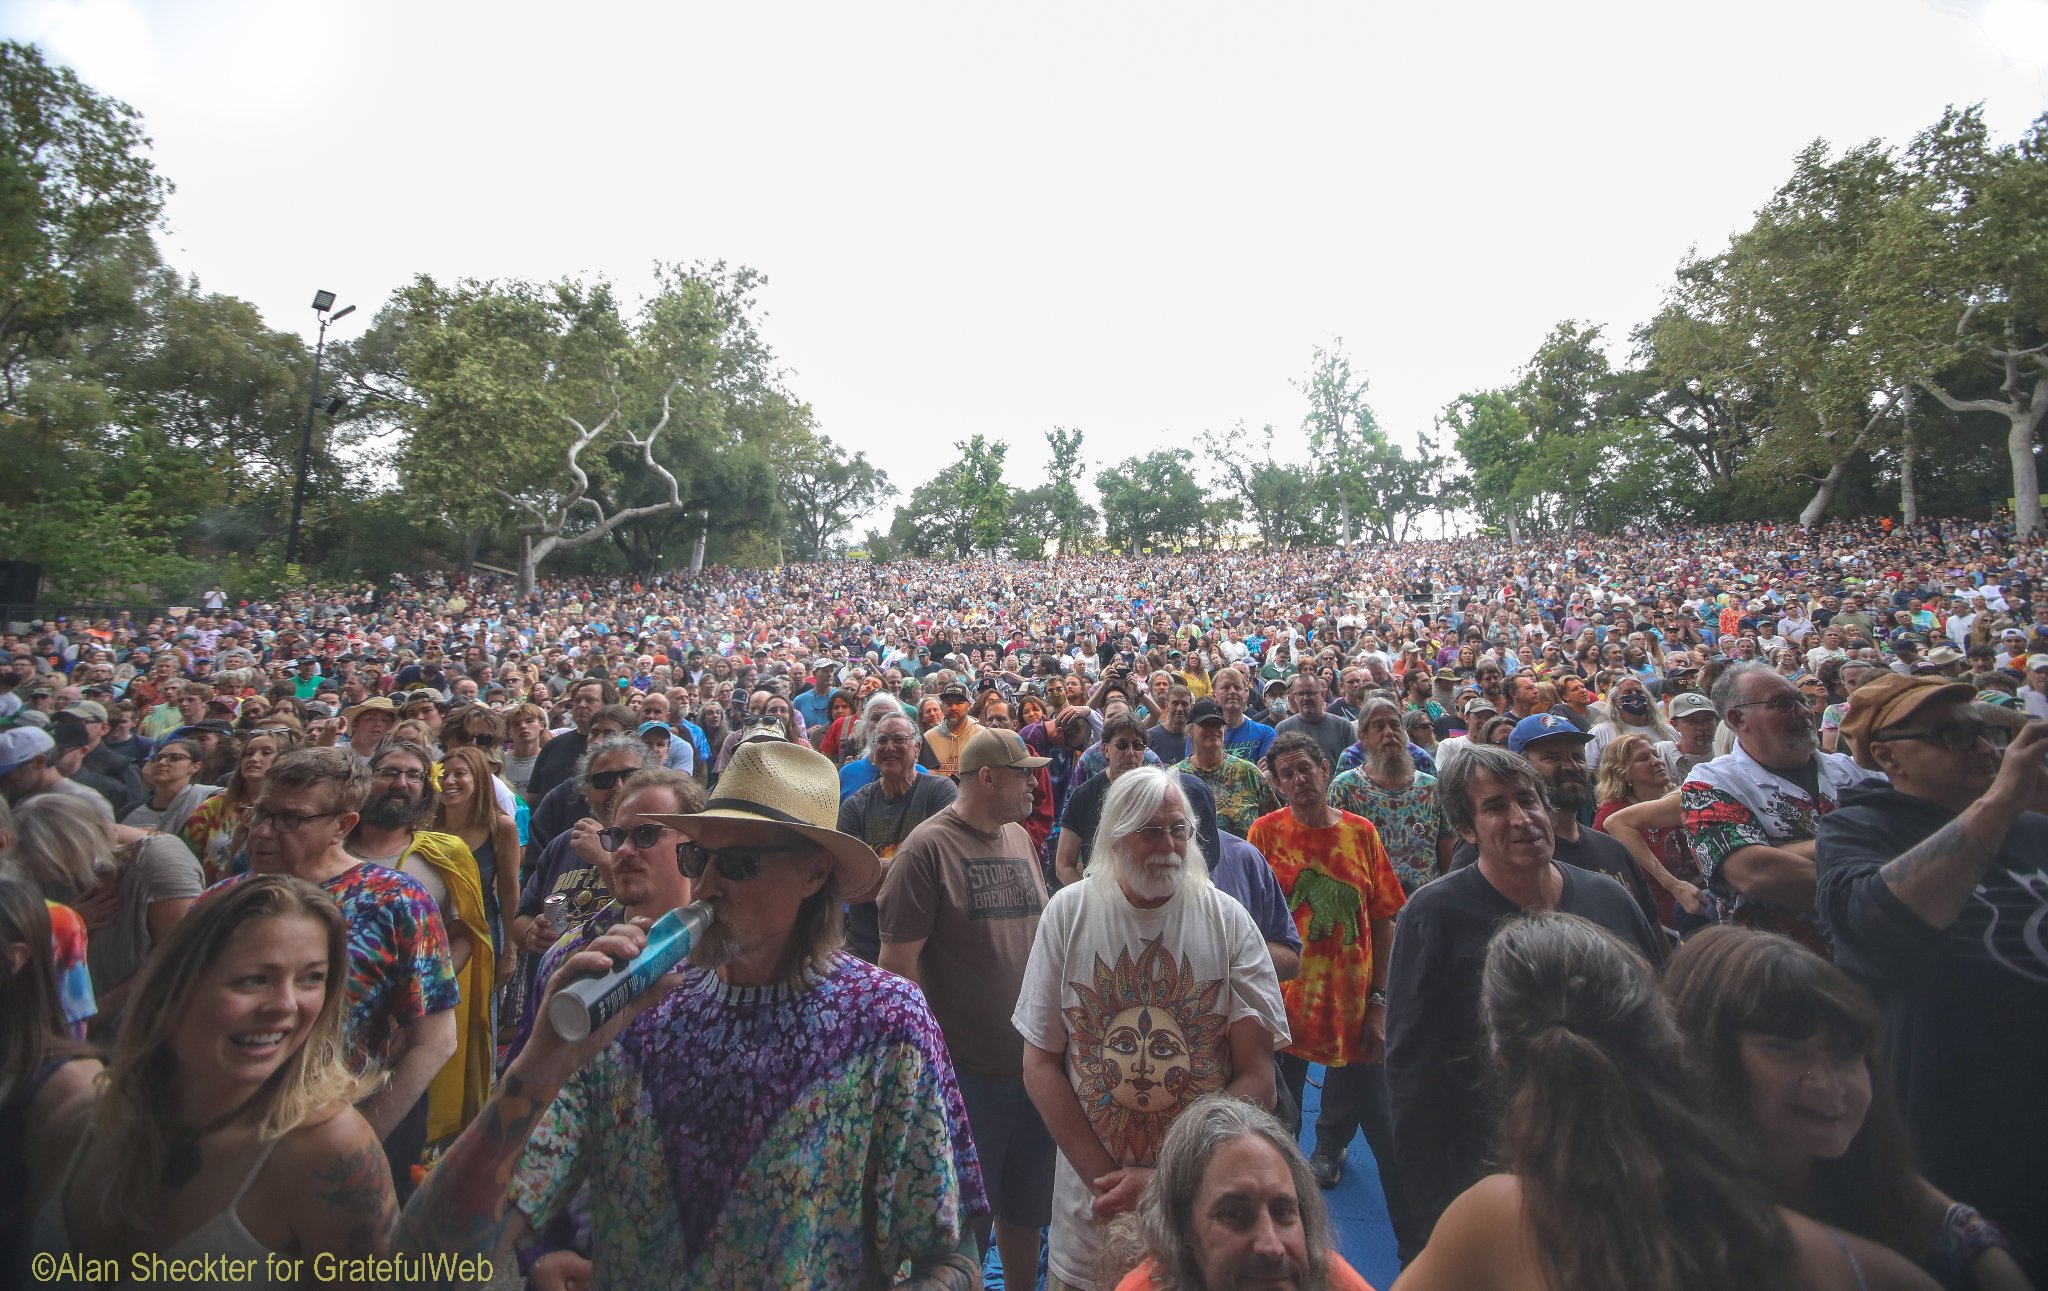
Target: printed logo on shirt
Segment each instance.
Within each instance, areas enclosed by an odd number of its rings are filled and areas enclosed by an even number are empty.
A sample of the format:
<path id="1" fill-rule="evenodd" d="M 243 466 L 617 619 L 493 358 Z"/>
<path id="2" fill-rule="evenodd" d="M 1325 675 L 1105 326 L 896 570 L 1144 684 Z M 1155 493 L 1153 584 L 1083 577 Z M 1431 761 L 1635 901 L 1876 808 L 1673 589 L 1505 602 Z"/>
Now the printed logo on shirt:
<path id="1" fill-rule="evenodd" d="M 965 858 L 962 864 L 968 887 L 968 904 L 972 919 L 1021 918 L 1041 914 L 1043 906 L 1032 878 L 1031 862 L 1011 857 Z"/>
<path id="2" fill-rule="evenodd" d="M 1113 968 L 1096 956 L 1092 983 L 1070 982 L 1080 1006 L 1064 1010 L 1080 1078 L 1078 1095 L 1095 1132 L 1116 1161 L 1152 1166 L 1168 1129 L 1188 1103 L 1222 1088 L 1226 1079 L 1224 1052 L 1227 1018 L 1218 1008 L 1223 980 L 1197 981 L 1192 963 L 1184 956 L 1178 962 L 1157 937 L 1145 941 L 1135 962 L 1126 946 Z"/>

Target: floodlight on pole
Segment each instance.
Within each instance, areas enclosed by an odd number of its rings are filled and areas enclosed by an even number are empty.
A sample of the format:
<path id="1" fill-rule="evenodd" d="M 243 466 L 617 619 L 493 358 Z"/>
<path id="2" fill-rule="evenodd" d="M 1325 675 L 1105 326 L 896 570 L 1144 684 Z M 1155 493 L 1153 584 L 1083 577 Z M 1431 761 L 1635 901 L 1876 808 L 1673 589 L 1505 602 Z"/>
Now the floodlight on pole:
<path id="1" fill-rule="evenodd" d="M 318 290 L 313 298 L 312 307 L 320 317 L 319 335 L 316 347 L 308 409 L 299 452 L 292 510 L 285 560 L 288 565 L 297 563 L 299 552 L 302 514 L 314 420 L 320 405 L 318 381 L 324 349 L 324 336 L 328 324 L 353 312 L 356 307 L 352 305 L 330 315 L 336 297 L 334 292 Z M 341 402 L 337 399 L 330 401 L 329 416 L 333 415 Z"/>
<path id="2" fill-rule="evenodd" d="M 352 305 L 343 308 L 333 313 L 328 320 L 329 322 L 338 321 L 342 318 L 355 311 L 356 306 Z"/>

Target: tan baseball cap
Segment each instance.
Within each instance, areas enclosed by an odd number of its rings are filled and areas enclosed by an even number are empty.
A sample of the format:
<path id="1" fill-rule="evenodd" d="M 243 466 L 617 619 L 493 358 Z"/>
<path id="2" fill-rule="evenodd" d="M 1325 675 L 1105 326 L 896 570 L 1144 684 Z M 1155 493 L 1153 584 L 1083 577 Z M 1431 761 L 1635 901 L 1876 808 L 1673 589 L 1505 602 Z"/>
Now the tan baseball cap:
<path id="1" fill-rule="evenodd" d="M 984 728 L 973 736 L 962 751 L 959 764 L 960 774 L 965 775 L 986 767 L 1009 767 L 1023 769 L 1033 769 L 1047 765 L 1052 759 L 1032 755 L 1016 732 L 1005 729 Z"/>

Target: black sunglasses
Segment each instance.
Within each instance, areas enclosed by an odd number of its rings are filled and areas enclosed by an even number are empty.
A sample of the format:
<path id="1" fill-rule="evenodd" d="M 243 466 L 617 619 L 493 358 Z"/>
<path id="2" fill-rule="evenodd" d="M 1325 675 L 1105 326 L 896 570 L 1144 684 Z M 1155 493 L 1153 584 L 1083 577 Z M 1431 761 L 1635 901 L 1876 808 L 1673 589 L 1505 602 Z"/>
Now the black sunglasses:
<path id="1" fill-rule="evenodd" d="M 686 841 L 678 845 L 677 858 L 680 871 L 692 881 L 702 877 L 708 865 L 714 864 L 723 878 L 735 882 L 749 881 L 758 875 L 762 857 L 768 854 L 796 850 L 787 846 L 751 847 L 730 847 L 712 850 L 702 848 L 693 842 Z"/>
<path id="2" fill-rule="evenodd" d="M 629 838 L 636 849 L 645 850 L 656 845 L 666 827 L 656 824 L 645 823 L 632 827 L 609 827 L 598 830 L 599 843 L 606 852 L 616 852 Z"/>
<path id="3" fill-rule="evenodd" d="M 591 772 L 588 777 L 590 787 L 603 791 L 609 791 L 617 787 L 621 780 L 633 774 L 631 770 L 611 770 L 613 771 Z"/>

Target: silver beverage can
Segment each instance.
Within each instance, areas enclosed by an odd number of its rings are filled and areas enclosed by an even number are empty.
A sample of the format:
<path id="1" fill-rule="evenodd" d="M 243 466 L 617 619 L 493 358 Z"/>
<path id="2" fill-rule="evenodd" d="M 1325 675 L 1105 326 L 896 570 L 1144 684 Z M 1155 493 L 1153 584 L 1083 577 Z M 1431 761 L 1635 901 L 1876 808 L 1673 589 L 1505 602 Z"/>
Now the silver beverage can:
<path id="1" fill-rule="evenodd" d="M 543 905 L 543 916 L 547 921 L 551 930 L 558 935 L 567 931 L 567 918 L 568 898 L 566 894 L 556 893 L 545 898 Z"/>

